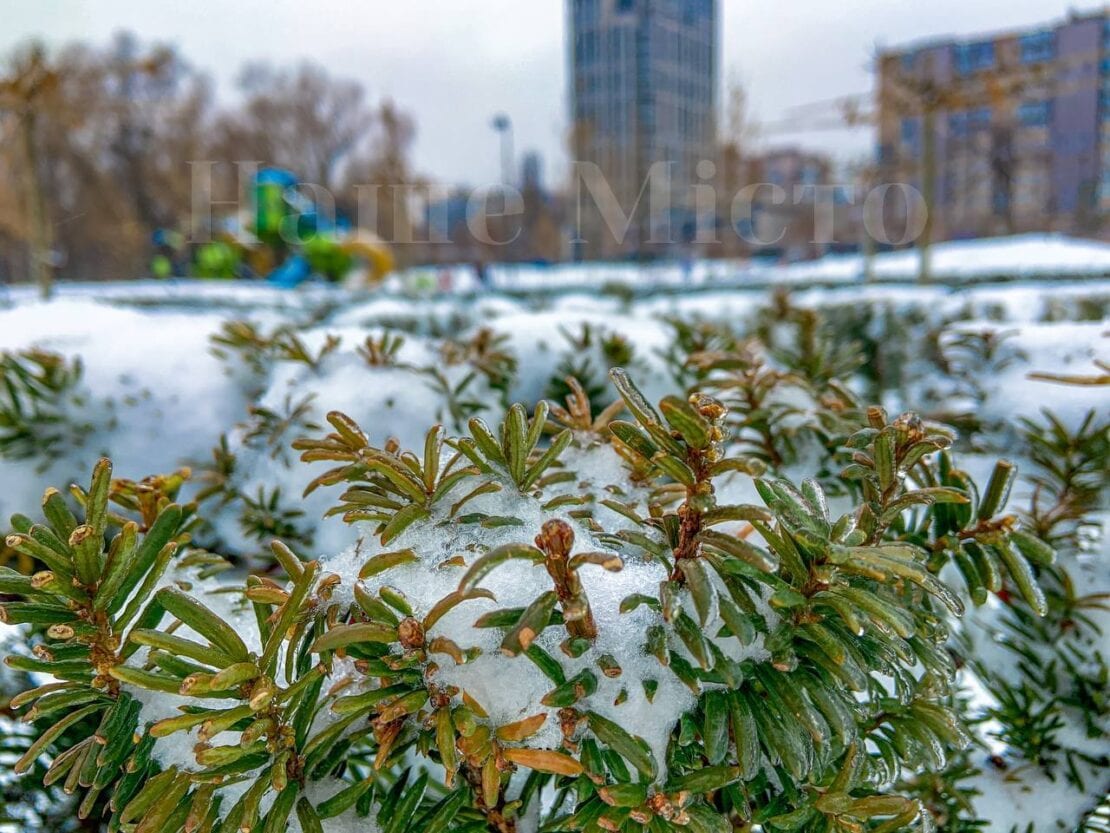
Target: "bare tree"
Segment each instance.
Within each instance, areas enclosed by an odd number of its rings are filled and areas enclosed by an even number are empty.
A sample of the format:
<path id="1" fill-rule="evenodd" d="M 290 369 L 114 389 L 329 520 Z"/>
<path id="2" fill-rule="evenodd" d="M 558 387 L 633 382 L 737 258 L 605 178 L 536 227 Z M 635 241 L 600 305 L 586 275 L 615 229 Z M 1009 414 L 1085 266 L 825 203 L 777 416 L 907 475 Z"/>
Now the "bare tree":
<path id="1" fill-rule="evenodd" d="M 74 44 L 50 55 L 41 47 L 30 46 L 17 53 L 12 74 L 28 90 L 34 69 L 48 81 L 17 110 L 9 128 L 21 141 L 0 143 L 0 175 L 26 196 L 22 201 L 27 217 L 23 233 L 30 269 L 48 275 L 58 266 L 67 277 L 85 279 L 129 277 L 144 271 L 151 233 L 158 227 L 180 225 L 189 206 L 189 160 L 201 156 L 210 97 L 206 80 L 188 68 L 172 50 L 160 47 L 143 51 L 132 37 L 123 35 L 107 51 Z"/>
<path id="2" fill-rule="evenodd" d="M 45 288 L 56 270 L 67 278 L 88 280 L 129 277 L 145 273 L 156 229 L 185 230 L 191 205 L 191 161 L 252 161 L 288 167 L 304 180 L 336 190 L 353 182 L 404 185 L 414 180 L 408 156 L 415 130 L 411 119 L 389 101 L 372 108 L 357 81 L 333 77 L 312 63 L 283 70 L 260 64 L 246 67 L 240 77 L 242 101 L 220 112 L 215 107 L 210 80 L 170 47 L 144 44 L 124 33 L 104 48 L 75 43 L 53 51 L 32 44 L 18 49 L 0 67 L 0 228 L 5 272 L 20 277 L 34 275 Z M 405 236 L 410 223 L 404 202 L 382 206 L 383 234 Z"/>
<path id="3" fill-rule="evenodd" d="M 757 180 L 755 176 L 755 163 L 751 148 L 757 133 L 757 126 L 750 113 L 747 91 L 738 75 L 732 73 L 728 87 L 728 107 L 718 149 L 717 178 L 717 217 L 720 224 L 729 224 L 729 229 L 719 229 L 721 242 L 714 253 L 727 257 L 742 254 L 745 243 L 731 226 L 731 203 L 734 196 L 746 185 Z"/>
<path id="4" fill-rule="evenodd" d="M 239 85 L 245 97 L 242 106 L 225 114 L 218 120 L 216 151 L 229 162 L 247 159 L 291 168 L 312 183 L 331 188 L 338 185 L 345 164 L 367 144 L 375 117 L 364 101 L 364 90 L 357 81 L 333 78 L 319 65 L 304 63 L 293 69 L 278 69 L 266 64 L 249 64 L 240 74 Z"/>
<path id="5" fill-rule="evenodd" d="M 101 57 L 106 101 L 105 116 L 110 122 L 109 152 L 111 173 L 127 195 L 136 222 L 145 230 L 174 225 L 189 194 L 180 187 L 188 183 L 186 164 L 204 152 L 204 126 L 211 103 L 210 85 L 206 78 L 194 72 L 179 54 L 164 46 L 155 46 L 144 53 L 135 37 L 124 32 Z"/>
<path id="6" fill-rule="evenodd" d="M 58 73 L 49 65 L 43 45 L 36 43 L 14 55 L 9 75 L 0 79 L 0 111 L 9 114 L 14 120 L 15 151 L 9 165 L 10 169 L 23 171 L 24 206 L 28 220 L 29 264 L 32 277 L 38 284 L 44 297 L 50 296 L 52 283 L 52 235 L 43 179 L 43 164 L 38 151 L 39 131 L 43 110 L 51 105 L 58 83 Z"/>
<path id="7" fill-rule="evenodd" d="M 368 146 L 349 166 L 342 194 L 346 204 L 356 204 L 362 213 L 358 219 L 371 231 L 394 246 L 399 262 L 407 261 L 413 238 L 409 199 L 411 187 L 423 184 L 414 173 L 410 157 L 416 133 L 414 120 L 387 97 L 371 114 L 372 126 Z"/>

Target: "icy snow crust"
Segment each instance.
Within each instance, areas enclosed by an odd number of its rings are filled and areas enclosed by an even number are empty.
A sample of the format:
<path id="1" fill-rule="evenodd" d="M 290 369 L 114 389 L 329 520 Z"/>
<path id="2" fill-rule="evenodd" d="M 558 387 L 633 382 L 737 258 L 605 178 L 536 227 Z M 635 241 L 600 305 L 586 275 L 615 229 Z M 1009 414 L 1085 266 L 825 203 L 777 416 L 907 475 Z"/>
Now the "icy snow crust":
<path id="1" fill-rule="evenodd" d="M 665 774 L 664 758 L 669 735 L 679 717 L 696 703 L 693 693 L 642 647 L 647 627 L 660 617 L 644 605 L 624 615 L 618 609 L 623 598 L 636 593 L 655 595 L 667 574 L 662 563 L 625 557 L 624 569 L 614 574 L 592 564 L 581 567 L 581 578 L 598 627 L 598 637 L 588 652 L 573 660 L 558 648 L 567 635 L 562 626 L 549 626 L 535 642 L 562 663 L 568 679 L 583 669 L 591 669 L 599 679 L 597 691 L 578 705 L 636 730 L 652 748 L 662 778 Z M 506 480 L 501 491 L 468 502 L 466 511 L 519 519 L 523 525 L 485 529 L 476 524 L 460 524 L 447 517 L 451 504 L 475 487 L 476 479 L 468 479 L 445 498 L 429 521 L 414 525 L 384 547 L 370 533 L 346 552 L 322 558 L 322 568 L 345 578 L 333 597 L 353 605 L 353 583 L 366 559 L 380 552 L 411 548 L 421 561 L 385 572 L 364 583 L 372 592 L 388 585 L 403 591 L 421 620 L 440 599 L 457 589 L 466 566 L 443 566 L 450 559 L 462 554 L 467 566 L 481 553 L 506 543 L 532 542 L 545 520 L 560 516 L 559 510 L 542 510 L 541 500 L 520 493 Z M 499 651 L 504 630 L 473 627 L 477 618 L 492 610 L 528 606 L 542 590 L 551 588 L 551 580 L 542 566 L 514 560 L 497 567 L 480 585 L 494 594 L 497 601 L 477 599 L 460 604 L 434 625 L 427 638 L 446 637 L 463 649 L 480 647 L 482 656 L 459 666 L 445 655 L 437 655 L 439 683 L 464 690 L 487 711 L 494 726 L 505 725 L 547 710 L 548 718 L 540 732 L 527 740 L 527 747 L 558 748 L 562 739 L 555 711 L 541 706 L 540 699 L 556 686 L 526 656 L 508 657 Z M 582 475 L 582 483 L 544 492 L 544 500 L 573 491 L 592 492 L 606 484 L 621 462 L 616 454 L 606 445 L 584 453 L 568 453 L 564 460 Z M 610 551 L 583 526 L 564 516 L 575 532 L 575 552 Z M 623 668 L 620 677 L 603 676 L 596 661 L 608 653 Z M 630 525 L 618 515 L 601 507 L 603 525 L 612 531 Z M 660 684 L 653 703 L 649 703 L 641 685 L 648 678 Z M 628 698 L 619 705 L 614 705 L 622 690 Z"/>

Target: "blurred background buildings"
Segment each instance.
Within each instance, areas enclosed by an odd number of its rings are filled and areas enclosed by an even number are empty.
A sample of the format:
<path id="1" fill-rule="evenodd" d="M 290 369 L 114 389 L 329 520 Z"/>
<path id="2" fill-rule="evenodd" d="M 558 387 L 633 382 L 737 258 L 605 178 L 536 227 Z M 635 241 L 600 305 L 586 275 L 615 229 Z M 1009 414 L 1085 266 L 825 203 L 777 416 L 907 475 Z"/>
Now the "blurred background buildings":
<path id="1" fill-rule="evenodd" d="M 405 102 L 367 96 L 367 79 L 343 77 L 315 63 L 246 63 L 231 97 L 219 97 L 205 68 L 192 65 L 184 47 L 149 43 L 125 32 L 108 43 L 40 44 L 31 39 L 0 57 L 0 281 L 24 280 L 42 273 L 87 280 L 150 275 L 195 272 L 197 182 L 206 183 L 203 233 L 236 250 L 251 235 L 246 161 L 291 172 L 292 205 L 305 204 L 331 228 L 373 234 L 390 242 L 398 264 L 551 262 L 568 259 L 750 257 L 797 260 L 874 245 L 864 229 L 863 195 L 883 183 L 908 183 L 924 196 L 915 207 L 888 200 L 885 219 L 898 228 L 922 225 L 928 241 L 1049 230 L 1105 239 L 1110 198 L 1110 21 L 1105 10 L 1078 14 L 1018 31 L 930 38 L 865 56 L 873 70 L 874 88 L 786 110 L 778 121 L 756 121 L 745 85 L 722 77 L 722 5 L 716 0 L 566 0 L 564 153 L 558 158 L 526 146 L 516 153 L 513 112 L 484 114 L 501 166 L 500 183 L 444 181 L 417 169 L 411 149 L 419 127 Z M 867 156 L 847 159 L 824 141 L 828 130 L 847 128 L 873 136 Z M 262 274 L 274 264 L 244 255 L 229 265 L 209 250 L 221 273 Z M 649 181 L 662 162 L 668 174 L 666 210 L 651 212 Z M 598 170 L 606 187 L 590 190 L 577 173 Z M 807 67 L 820 74 L 822 54 L 806 54 Z"/>
<path id="2" fill-rule="evenodd" d="M 1105 13 L 1081 14 L 1033 29 L 959 39 L 932 40 L 879 54 L 878 167 L 883 181 L 907 181 L 924 190 L 926 178 L 934 178 L 935 232 L 938 238 L 947 239 L 1048 230 L 1095 236 L 1103 232 L 1103 216 L 1110 203 L 1110 18 Z"/>

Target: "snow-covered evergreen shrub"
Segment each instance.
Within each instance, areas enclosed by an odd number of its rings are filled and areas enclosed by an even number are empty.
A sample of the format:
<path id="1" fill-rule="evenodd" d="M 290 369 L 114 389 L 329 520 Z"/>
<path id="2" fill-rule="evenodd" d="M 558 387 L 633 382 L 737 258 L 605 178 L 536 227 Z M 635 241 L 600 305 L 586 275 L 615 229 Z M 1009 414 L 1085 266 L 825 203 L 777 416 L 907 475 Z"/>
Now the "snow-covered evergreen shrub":
<path id="1" fill-rule="evenodd" d="M 289 447 L 292 439 L 319 428 L 329 407 L 339 409 L 360 421 L 373 424 L 405 444 L 420 442 L 427 422 L 441 422 L 458 431 L 476 414 L 488 417 L 504 410 L 504 396 L 515 375 L 515 358 L 504 349 L 504 338 L 482 327 L 469 337 L 438 341 L 404 337 L 388 330 L 354 341 L 345 330 L 297 332 L 286 327 L 267 337 L 248 321 L 229 322 L 213 339 L 214 349 L 225 361 L 229 373 L 255 389 L 247 418 L 222 438 L 210 461 L 197 463 L 198 475 L 207 482 L 202 497 L 212 503 L 208 538 L 223 551 L 253 557 L 260 548 L 268 554 L 268 540 L 277 536 L 299 552 L 311 554 L 315 548 L 342 549 L 354 536 L 334 525 L 323 528 L 318 523 L 328 505 L 324 496 L 301 497 L 314 475 L 312 467 L 296 463 Z"/>
<path id="2" fill-rule="evenodd" d="M 620 398 L 602 373 L 616 358 L 628 358 L 649 399 L 706 392 L 727 408 L 721 454 L 744 462 L 711 478 L 717 505 L 768 508 L 751 475 L 763 464 L 766 482 L 816 480 L 834 515 L 862 515 L 868 488 L 847 439 L 871 423 L 864 401 L 880 401 L 896 414 L 911 402 L 927 419 L 959 425 L 958 444 L 915 468 L 916 487 L 969 491 L 973 502 L 912 509 L 883 539 L 914 547 L 930 573 L 976 607 L 959 622 L 935 606 L 957 677 L 927 696 L 961 719 L 972 746 L 941 745 L 945 766 L 905 767 L 895 778 L 864 764 L 852 798 L 873 788 L 922 805 L 938 830 L 1101 831 L 1106 825 L 1106 691 L 1106 421 L 1099 413 L 1097 345 L 1105 324 L 1034 324 L 1040 318 L 1068 317 L 1098 286 L 883 293 L 796 292 L 765 305 L 759 293 L 692 293 L 626 304 L 584 294 L 551 299 L 413 302 L 382 298 L 355 305 L 308 307 L 290 294 L 279 312 L 252 305 L 176 316 L 75 304 L 51 306 L 49 337 L 28 308 L 3 313 L 0 342 L 14 353 L 34 343 L 58 351 L 56 361 L 87 368 L 79 395 L 119 401 L 118 409 L 59 408 L 70 425 L 96 425 L 77 449 L 72 431 L 24 422 L 63 435 L 60 455 L 32 441 L 28 457 L 0 451 L 0 505 L 26 511 L 46 483 L 65 484 L 106 451 L 126 477 L 192 465 L 168 477 L 111 481 L 105 562 L 130 518 L 138 541 L 172 502 L 185 513 L 172 538 L 180 547 L 150 591 L 172 587 L 198 598 L 259 654 L 298 563 L 321 562 L 301 614 L 316 638 L 349 615 L 394 618 L 425 619 L 436 601 L 458 591 L 464 565 L 503 543 L 533 547 L 546 519 L 562 520 L 576 536 L 572 554 L 603 553 L 575 570 L 598 634 L 591 644 L 571 641 L 554 577 L 525 558 L 498 567 L 426 633 L 425 659 L 415 660 L 399 639 L 373 661 L 359 645 L 334 661 L 321 697 L 368 694 L 394 676 L 368 677 L 386 667 L 408 684 L 421 672 L 456 688 L 447 711 L 466 706 L 497 743 L 503 821 L 520 829 L 566 829 L 575 802 L 597 809 L 614 795 L 639 795 L 635 767 L 599 739 L 587 718 L 565 746 L 558 709 L 594 712 L 646 741 L 659 770 L 650 797 L 698 769 L 739 766 L 738 748 L 715 766 L 703 752 L 706 710 L 718 691 L 765 694 L 763 661 L 790 680 L 811 666 L 776 668 L 788 633 L 775 577 L 794 587 L 790 571 L 731 579 L 756 590 L 751 638 L 743 645 L 720 620 L 731 585 L 706 563 L 717 600 L 703 629 L 686 570 L 675 580 L 652 547 L 673 552 L 669 530 L 687 489 L 677 474 L 622 450 L 620 415 L 600 406 Z M 90 750 L 105 713 L 88 711 L 37 747 L 22 777 L 11 766 L 62 717 L 86 704 L 140 701 L 136 731 L 167 718 L 235 705 L 228 697 L 151 691 L 120 681 L 119 696 L 81 687 L 84 648 L 48 633 L 74 601 L 41 574 L 55 569 L 25 539 L 34 523 L 18 515 L 0 560 L 29 579 L 3 573 L 2 601 L 16 601 L 14 620 L 32 615 L 17 597 L 50 604 L 44 621 L 7 627 L 17 666 L 2 682 L 0 706 L 28 687 L 57 683 L 46 663 L 61 662 L 69 687 L 29 716 L 26 695 L 0 713 L 6 740 L 0 752 L 0 831 L 103 829 L 117 780 L 90 797 L 82 784 L 113 777 Z M 428 425 L 477 444 L 472 417 L 497 425 L 512 398 L 522 397 L 528 414 L 543 394 L 571 397 L 572 407 L 551 409 L 533 463 L 565 426 L 572 437 L 527 495 L 474 445 L 491 474 L 468 457 L 454 465 L 478 470 L 386 545 L 374 529 L 416 497 L 389 493 L 376 505 L 371 474 L 300 493 L 337 461 L 298 462 L 289 440 L 321 433 L 330 408 L 350 413 L 388 458 L 412 447 L 421 459 Z M 326 829 L 421 828 L 446 784 L 427 717 L 442 712 L 433 702 L 407 717 L 378 771 L 380 712 L 364 713 L 342 731 L 327 778 L 294 778 L 308 803 L 318 806 L 344 785 L 360 784 L 352 813 L 326 820 Z M 828 788 L 812 771 L 799 781 L 760 745 L 761 775 L 685 798 L 694 809 L 665 823 L 688 831 L 712 811 L 740 830 L 823 829 L 824 817 L 785 817 Z M 168 766 L 192 774 L 191 803 L 203 786 L 195 730 L 142 741 L 126 790 Z M 117 649 L 128 669 L 174 679 L 217 670 L 180 653 L 144 646 Z M 589 770 L 577 779 L 505 772 L 512 749 L 566 753 Z M 245 734 L 251 756 L 210 794 L 221 818 L 270 765 L 257 758 L 253 730 Z M 546 626 L 520 656 L 502 659 L 500 647 L 533 601 L 548 602 L 556 594 Z M 449 794 L 464 805 L 445 828 L 485 830 L 490 825 L 461 763 Z M 1004 453 L 1026 477 L 998 476 L 1011 492 L 982 526 L 973 482 L 988 496 L 996 459 Z M 908 758 L 920 753 L 905 720 L 886 728 L 867 725 L 866 757 L 881 756 L 884 738 Z M 987 366 L 962 338 L 1010 332 L 1013 359 Z M 542 706 L 556 684 L 535 662 L 541 648 L 555 660 L 575 705 Z M 248 312 L 262 323 L 222 330 L 223 366 L 205 353 L 216 321 Z M 1041 592 L 1009 575 L 996 532 L 1026 560 Z M 409 548 L 421 557 L 356 581 L 365 560 Z M 497 737 L 495 729 L 542 712 L 556 712 L 521 742 Z M 755 525 L 741 519 L 709 527 L 777 553 Z M 443 545 L 444 571 L 429 570 L 409 537 Z M 155 629 L 209 644 L 199 633 L 166 614 Z M 603 758 L 605 791 L 589 787 L 592 741 Z M 888 692 L 888 674 L 858 696 L 865 712 Z M 831 829 L 873 830 L 894 816 L 857 823 L 842 813 Z M 341 718 L 327 701 L 314 714 L 313 734 Z M 597 821 L 639 830 L 640 809 Z M 702 669 L 689 621 L 705 636 L 711 668 Z M 277 532 L 296 553 L 259 557 Z M 207 742 L 222 748 L 238 742 L 246 721 Z M 596 406 L 560 372 L 581 370 Z M 720 676 L 737 663 L 744 678 L 736 689 Z M 83 520 L 87 501 L 80 490 L 67 507 Z M 1022 533 L 1050 543 L 1058 558 L 1047 566 L 1046 552 Z M 677 586 L 679 608 L 659 590 L 662 580 Z M 119 619 L 106 627 L 125 636 L 135 625 Z M 427 788 L 397 813 L 408 787 Z M 838 634 L 858 649 L 873 637 Z M 443 466 L 459 445 L 455 439 L 442 447 Z M 655 655 L 643 654 L 649 628 Z M 210 464 L 202 460 L 223 432 Z M 308 653 L 311 668 L 329 657 Z"/>
<path id="3" fill-rule="evenodd" d="M 88 408 L 88 392 L 81 387 L 82 367 L 80 360 L 68 361 L 62 355 L 39 349 L 27 349 L 16 353 L 0 352 L 0 457 L 12 459 L 37 459 L 42 468 L 80 445 L 93 428 L 81 416 L 81 411 Z"/>
<path id="4" fill-rule="evenodd" d="M 765 463 L 733 442 L 727 405 L 705 393 L 665 397 L 654 407 L 619 369 L 612 374 L 620 402 L 597 415 L 576 383 L 565 408 L 513 406 L 495 429 L 473 417 L 460 437 L 433 426 L 415 452 L 372 440 L 353 420 L 332 411 L 328 436 L 297 440 L 304 460 L 332 463 L 308 488 L 332 494 L 333 510 L 359 532 L 350 549 L 303 562 L 279 540 L 272 545 L 280 571 L 228 582 L 221 558 L 191 548 L 195 506 L 176 504 L 177 479 L 121 485 L 103 460 L 73 510 L 56 490 L 46 493 L 39 523 L 17 515 L 7 544 L 42 565 L 34 576 L 2 571 L 3 620 L 32 628 L 34 651 L 8 659 L 10 667 L 43 680 L 11 701 L 40 733 L 14 767 L 19 773 L 47 760 L 46 781 L 80 794 L 80 815 L 107 817 L 109 830 L 160 831 L 613 831 L 892 831 L 935 826 L 931 809 L 897 785 L 904 776 L 942 770 L 970 741 L 954 696 L 955 663 L 945 646 L 965 588 L 939 575 L 953 562 L 976 603 L 988 592 L 1012 592 L 1039 615 L 1047 605 L 1034 573 L 1053 562 L 1053 550 L 1004 509 L 1014 467 L 1002 462 L 981 490 L 951 457 L 952 432 L 907 413 L 891 420 L 880 407 L 861 408 L 842 386 L 836 421 L 821 423 L 823 441 L 841 465 L 834 502 L 814 478 L 797 483 L 765 475 Z M 716 358 L 722 386 L 739 362 Z"/>

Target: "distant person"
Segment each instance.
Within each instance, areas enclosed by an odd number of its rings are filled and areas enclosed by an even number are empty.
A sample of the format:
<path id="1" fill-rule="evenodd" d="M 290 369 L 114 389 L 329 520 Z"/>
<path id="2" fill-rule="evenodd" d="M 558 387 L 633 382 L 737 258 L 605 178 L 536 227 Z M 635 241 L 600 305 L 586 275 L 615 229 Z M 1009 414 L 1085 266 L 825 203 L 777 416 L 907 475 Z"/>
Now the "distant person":
<path id="1" fill-rule="evenodd" d="M 475 273 L 479 284 L 481 288 L 488 291 L 492 289 L 491 280 L 487 265 L 482 261 L 476 261 L 474 265 Z"/>

